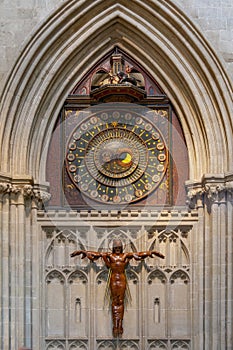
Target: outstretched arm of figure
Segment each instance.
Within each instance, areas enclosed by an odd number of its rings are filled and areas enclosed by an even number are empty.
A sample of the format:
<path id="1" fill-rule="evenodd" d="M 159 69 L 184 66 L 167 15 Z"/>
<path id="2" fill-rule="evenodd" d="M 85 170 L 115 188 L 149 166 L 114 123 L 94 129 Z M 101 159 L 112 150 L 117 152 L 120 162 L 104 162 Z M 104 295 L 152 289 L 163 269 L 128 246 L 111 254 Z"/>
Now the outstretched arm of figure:
<path id="1" fill-rule="evenodd" d="M 165 259 L 165 256 L 161 253 L 157 251 L 151 251 L 152 255 L 153 258 L 153 254 L 154 255 L 163 259 Z"/>
<path id="2" fill-rule="evenodd" d="M 72 252 L 70 256 L 73 257 L 78 256 L 76 255 L 81 255 L 82 253 L 82 259 L 86 257 L 90 260 L 93 261 L 99 259 L 102 255 L 101 253 L 92 251 L 79 250 Z"/>
<path id="3" fill-rule="evenodd" d="M 144 251 L 146 252 L 141 252 L 133 253 L 133 258 L 136 260 L 142 260 L 148 257 L 154 257 L 154 255 L 159 257 L 163 259 L 166 257 L 161 253 L 157 251 Z"/>
<path id="4" fill-rule="evenodd" d="M 109 254 L 107 253 L 102 253 L 102 257 L 106 266 L 109 268 L 111 267 L 111 263 L 109 259 Z"/>

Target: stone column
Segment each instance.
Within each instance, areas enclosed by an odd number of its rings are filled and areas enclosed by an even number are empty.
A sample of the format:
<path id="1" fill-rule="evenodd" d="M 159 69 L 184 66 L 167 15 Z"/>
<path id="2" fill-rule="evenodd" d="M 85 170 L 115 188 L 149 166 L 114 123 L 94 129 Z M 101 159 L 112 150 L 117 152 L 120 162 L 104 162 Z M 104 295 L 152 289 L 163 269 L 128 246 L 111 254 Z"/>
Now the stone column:
<path id="1" fill-rule="evenodd" d="M 204 291 L 205 286 L 204 283 L 204 245 L 205 247 L 204 240 L 204 210 L 203 197 L 201 192 L 197 192 L 195 195 L 196 204 L 196 208 L 198 212 L 198 220 L 197 224 L 193 227 L 193 236 L 191 241 L 193 246 L 192 249 L 193 254 L 191 258 L 193 275 L 193 288 L 191 292 L 192 314 L 192 335 L 193 349 L 204 349 L 204 341 L 203 322 L 204 324 L 203 315 Z"/>
<path id="2" fill-rule="evenodd" d="M 226 225 L 226 248 L 227 252 L 226 261 L 226 272 L 225 295 L 226 301 L 225 306 L 226 310 L 225 325 L 224 323 L 226 335 L 226 349 L 229 350 L 232 348 L 233 326 L 233 182 L 228 184 L 227 193 L 227 202 Z"/>
<path id="3" fill-rule="evenodd" d="M 0 218 L 1 224 L 0 228 L 1 240 L 1 259 L 2 263 L 1 268 L 1 298 L 2 302 L 1 309 L 1 333 L 1 349 L 17 349 L 22 346 L 39 348 L 38 344 L 33 344 L 33 339 L 39 338 L 38 330 L 40 329 L 39 304 L 40 286 L 38 266 L 40 265 L 39 259 L 39 246 L 37 243 L 37 225 L 36 220 L 37 208 L 41 206 L 42 201 L 49 198 L 46 194 L 29 184 L 21 180 L 17 185 L 13 185 L 9 182 L 0 183 Z M 33 335 L 34 326 L 37 332 L 37 336 Z M 36 319 L 31 316 L 36 313 Z M 33 278 L 34 274 L 37 277 Z"/>
<path id="4" fill-rule="evenodd" d="M 11 307 L 10 292 L 11 292 L 10 281 L 10 262 L 9 258 L 10 254 L 9 224 L 9 219 L 10 185 L 7 183 L 0 183 L 0 220 L 1 248 L 0 252 L 1 256 L 1 315 L 1 325 L 0 329 L 1 333 L 1 349 L 11 349 L 11 333 L 10 329 L 11 325 L 10 315 L 9 311 Z"/>
<path id="5" fill-rule="evenodd" d="M 233 186 L 228 177 L 222 177 L 206 176 L 201 183 L 197 184 L 188 185 L 188 197 L 190 200 L 190 205 L 198 208 L 199 214 L 199 220 L 196 232 L 196 236 L 193 255 L 194 263 L 193 267 L 194 271 L 195 289 L 193 292 L 193 302 L 198 305 L 198 311 L 195 307 L 194 318 L 194 332 L 193 337 L 194 348 L 201 348 L 205 350 L 231 349 L 232 326 L 232 239 L 233 235 L 232 228 L 232 199 L 231 195 Z"/>

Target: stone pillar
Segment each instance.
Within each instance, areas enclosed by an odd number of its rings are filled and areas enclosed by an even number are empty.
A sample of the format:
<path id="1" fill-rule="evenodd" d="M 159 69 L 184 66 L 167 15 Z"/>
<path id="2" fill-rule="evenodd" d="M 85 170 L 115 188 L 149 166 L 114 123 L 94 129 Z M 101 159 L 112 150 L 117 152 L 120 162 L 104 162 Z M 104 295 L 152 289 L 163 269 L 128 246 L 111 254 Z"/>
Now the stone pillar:
<path id="1" fill-rule="evenodd" d="M 232 327 L 232 247 L 232 219 L 233 215 L 232 208 L 232 185 L 231 176 L 225 177 L 206 176 L 200 184 L 188 184 L 188 197 L 190 200 L 190 205 L 197 208 L 199 212 L 199 220 L 196 232 L 194 255 L 194 273 L 195 287 L 193 297 L 194 304 L 198 305 L 198 309 L 194 308 L 194 348 L 199 348 L 206 350 L 231 349 Z"/>
<path id="2" fill-rule="evenodd" d="M 1 325 L 0 329 L 1 333 L 1 349 L 10 349 L 11 347 L 10 340 L 11 342 L 11 334 L 10 330 L 11 324 L 10 315 L 9 311 L 11 307 L 10 294 L 10 264 L 9 257 L 10 253 L 9 228 L 9 206 L 10 186 L 6 183 L 0 183 L 0 216 L 1 252 L 0 250 L 1 256 L 1 321 L 0 319 Z"/>
<path id="3" fill-rule="evenodd" d="M 204 236 L 203 232 L 204 224 L 204 206 L 201 192 L 195 194 L 196 204 L 196 208 L 198 212 L 198 220 L 197 224 L 193 227 L 193 234 L 192 241 L 193 247 L 192 264 L 193 278 L 192 299 L 191 297 L 193 307 L 192 328 L 193 349 L 205 349 L 203 344 L 204 340 L 203 323 L 204 323 L 203 316 L 204 289 Z"/>
<path id="4" fill-rule="evenodd" d="M 226 218 L 227 216 L 226 223 L 226 247 L 227 251 L 226 262 L 226 281 L 225 290 L 226 306 L 225 304 L 226 310 L 225 324 L 226 334 L 226 350 L 230 350 L 232 346 L 233 328 L 233 275 L 233 218 L 233 183 L 231 183 L 228 188 L 227 195 L 227 209 Z"/>
<path id="5" fill-rule="evenodd" d="M 39 246 L 35 241 L 37 242 L 37 225 L 36 220 L 37 210 L 41 205 L 44 200 L 49 198 L 47 194 L 29 184 L 26 180 L 24 184 L 22 180 L 17 185 L 7 182 L 0 183 L 0 207 L 1 259 L 2 263 L 1 270 L 1 298 L 2 302 L 1 309 L 1 349 L 17 349 L 23 346 L 31 348 L 39 348 L 38 344 L 33 344 L 32 339 L 38 339 L 39 319 L 39 289 L 40 283 L 38 280 L 39 273 L 38 269 L 39 263 Z M 33 336 L 33 326 L 37 332 L 37 337 Z M 32 317 L 36 313 L 36 319 Z M 35 323 L 31 323 L 34 319 Z"/>

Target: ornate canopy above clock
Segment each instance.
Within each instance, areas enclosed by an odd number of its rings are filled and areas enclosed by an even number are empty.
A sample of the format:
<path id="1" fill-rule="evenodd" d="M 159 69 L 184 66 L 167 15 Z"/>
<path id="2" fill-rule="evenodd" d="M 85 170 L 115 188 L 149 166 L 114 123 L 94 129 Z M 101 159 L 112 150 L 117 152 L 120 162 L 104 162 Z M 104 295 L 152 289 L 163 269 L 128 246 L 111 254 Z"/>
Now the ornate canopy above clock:
<path id="1" fill-rule="evenodd" d="M 185 197 L 184 182 L 188 175 L 187 158 L 187 153 L 184 145 L 182 131 L 177 117 L 167 97 L 156 82 L 138 63 L 118 48 L 116 48 L 97 63 L 93 68 L 73 89 L 65 103 L 58 120 L 59 138 L 54 137 L 51 143 L 48 159 L 48 179 L 53 191 L 50 205 L 68 206 L 80 208 L 90 208 L 98 206 L 104 206 L 108 208 L 119 206 L 171 205 L 174 201 L 183 202 Z M 61 172 L 57 177 L 52 176 L 55 167 Z M 179 173 L 177 165 L 184 164 L 186 168 Z M 63 164 L 62 169 L 58 168 Z M 179 160 L 174 161 L 174 157 Z"/>

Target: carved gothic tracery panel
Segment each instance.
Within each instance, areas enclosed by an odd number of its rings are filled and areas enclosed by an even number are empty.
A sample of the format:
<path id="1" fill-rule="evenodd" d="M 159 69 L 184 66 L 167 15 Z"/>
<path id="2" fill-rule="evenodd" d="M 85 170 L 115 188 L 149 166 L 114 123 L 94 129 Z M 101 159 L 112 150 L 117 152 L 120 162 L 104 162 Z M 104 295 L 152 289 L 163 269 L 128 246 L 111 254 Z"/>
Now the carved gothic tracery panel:
<path id="1" fill-rule="evenodd" d="M 126 307 L 124 322 L 125 335 L 129 340 L 122 339 L 118 346 L 122 349 L 140 349 L 140 330 L 143 323 L 149 338 L 148 349 L 177 349 L 181 348 L 189 349 L 189 342 L 183 339 L 190 339 L 190 270 L 189 233 L 188 229 L 166 230 L 162 228 L 153 228 L 153 231 L 142 233 L 141 229 L 137 226 L 130 228 L 123 228 L 116 230 L 109 228 L 102 230 L 96 227 L 87 228 L 75 227 L 68 229 L 64 228 L 60 231 L 49 228 L 44 230 L 47 249 L 45 256 L 45 282 L 44 286 L 46 331 L 46 349 L 88 349 L 90 331 L 97 342 L 96 347 L 102 349 L 116 348 L 116 342 L 109 339 L 112 333 L 111 315 L 108 311 L 108 305 L 104 305 L 106 287 L 108 276 L 108 270 L 101 261 L 91 263 L 81 259 L 69 260 L 69 254 L 74 249 L 87 249 L 88 236 L 85 232 L 92 232 L 92 241 L 96 241 L 96 250 L 105 251 L 111 249 L 111 241 L 117 237 L 122 239 L 125 251 L 139 251 L 138 243 L 144 241 L 145 237 L 150 237 L 145 248 L 158 250 L 166 255 L 165 261 L 148 258 L 143 262 L 133 262 L 126 270 L 127 277 L 132 300 Z M 90 316 L 95 324 L 94 330 L 89 328 Z M 173 256 L 172 261 L 166 254 L 168 253 Z M 145 296 L 142 301 L 141 295 Z"/>

